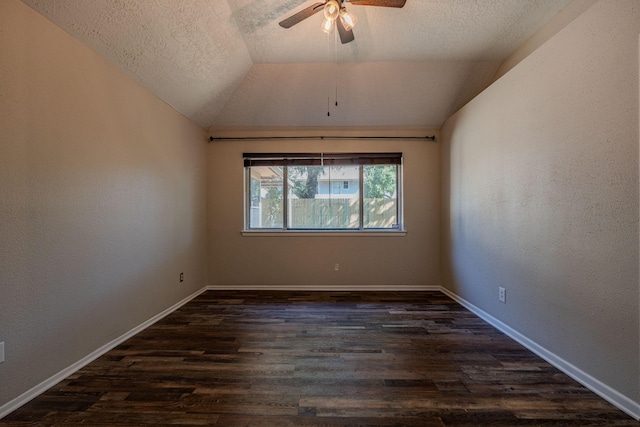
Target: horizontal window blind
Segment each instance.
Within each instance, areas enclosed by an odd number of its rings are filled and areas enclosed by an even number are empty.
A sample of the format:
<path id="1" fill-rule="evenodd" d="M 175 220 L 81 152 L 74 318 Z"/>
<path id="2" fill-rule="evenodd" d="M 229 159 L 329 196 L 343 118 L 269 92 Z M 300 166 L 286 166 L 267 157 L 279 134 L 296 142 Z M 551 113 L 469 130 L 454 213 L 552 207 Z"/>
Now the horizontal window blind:
<path id="1" fill-rule="evenodd" d="M 398 165 L 402 163 L 402 153 L 243 153 L 245 167 L 257 166 L 321 166 L 325 165 L 329 166 L 338 165 Z"/>

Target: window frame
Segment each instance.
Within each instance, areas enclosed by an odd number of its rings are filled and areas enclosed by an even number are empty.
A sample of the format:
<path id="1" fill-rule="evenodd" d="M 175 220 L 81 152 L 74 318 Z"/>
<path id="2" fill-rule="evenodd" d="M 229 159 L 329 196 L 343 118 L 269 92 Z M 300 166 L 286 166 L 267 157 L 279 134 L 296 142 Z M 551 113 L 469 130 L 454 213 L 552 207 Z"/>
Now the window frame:
<path id="1" fill-rule="evenodd" d="M 335 236 L 350 235 L 405 235 L 404 209 L 403 172 L 403 153 L 377 153 L 243 153 L 244 163 L 243 171 L 244 181 L 244 223 L 242 234 L 246 235 L 331 235 Z M 358 190 L 359 208 L 359 228 L 289 228 L 289 195 L 288 166 L 318 166 L 329 167 L 335 165 L 358 166 L 359 174 Z M 365 218 L 364 207 L 364 168 L 368 166 L 396 165 L 396 213 L 398 226 L 393 228 L 365 228 L 363 223 Z M 250 226 L 251 194 L 251 168 L 259 166 L 278 166 L 283 168 L 282 188 L 283 186 L 282 208 L 283 224 L 282 228 L 259 228 Z"/>

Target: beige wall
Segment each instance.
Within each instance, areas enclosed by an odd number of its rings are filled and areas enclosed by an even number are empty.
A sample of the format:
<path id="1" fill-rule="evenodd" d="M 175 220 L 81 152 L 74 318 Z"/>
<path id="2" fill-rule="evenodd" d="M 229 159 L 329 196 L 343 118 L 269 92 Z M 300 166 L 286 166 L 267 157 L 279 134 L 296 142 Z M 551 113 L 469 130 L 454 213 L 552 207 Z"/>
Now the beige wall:
<path id="1" fill-rule="evenodd" d="M 205 286 L 206 142 L 202 130 L 18 0 L 2 0 L 0 6 L 0 341 L 5 341 L 6 362 L 0 365 L 0 407 L 108 342 Z M 179 284 L 179 272 L 185 272 L 185 283 Z"/>
<path id="2" fill-rule="evenodd" d="M 640 31 L 640 4 L 635 0 L 599 1 L 448 120 L 442 130 L 443 212 L 443 282 L 446 287 L 566 361 L 620 394 L 620 401 L 637 411 L 640 407 L 638 233 L 638 42 Z M 498 303 L 498 286 L 507 288 L 507 304 Z"/>
<path id="3" fill-rule="evenodd" d="M 300 140 L 296 141 L 217 141 L 210 144 L 208 154 L 209 178 L 208 239 L 210 243 L 208 263 L 208 284 L 216 286 L 291 287 L 300 288 L 313 286 L 319 288 L 356 288 L 362 285 L 392 290 L 402 285 L 410 286 L 439 285 L 439 148 L 437 143 L 423 141 Z M 242 152 L 355 152 L 360 151 L 404 152 L 404 188 L 406 237 L 330 237 L 322 236 L 300 237 L 266 237 L 242 236 L 244 204 Z M 334 271 L 334 263 L 340 263 L 340 271 Z M 423 136 L 433 134 L 425 131 L 416 134 Z M 370 131 L 367 135 L 381 135 Z"/>

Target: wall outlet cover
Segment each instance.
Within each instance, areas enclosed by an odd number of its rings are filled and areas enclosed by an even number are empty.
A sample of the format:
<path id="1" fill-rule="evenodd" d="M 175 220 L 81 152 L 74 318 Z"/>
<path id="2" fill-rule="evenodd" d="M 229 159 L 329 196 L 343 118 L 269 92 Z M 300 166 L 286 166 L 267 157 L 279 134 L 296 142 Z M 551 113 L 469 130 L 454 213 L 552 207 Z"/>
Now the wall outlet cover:
<path id="1" fill-rule="evenodd" d="M 499 293 L 498 298 L 499 296 L 499 301 L 503 303 L 506 303 L 506 289 L 502 287 L 499 287 Z"/>

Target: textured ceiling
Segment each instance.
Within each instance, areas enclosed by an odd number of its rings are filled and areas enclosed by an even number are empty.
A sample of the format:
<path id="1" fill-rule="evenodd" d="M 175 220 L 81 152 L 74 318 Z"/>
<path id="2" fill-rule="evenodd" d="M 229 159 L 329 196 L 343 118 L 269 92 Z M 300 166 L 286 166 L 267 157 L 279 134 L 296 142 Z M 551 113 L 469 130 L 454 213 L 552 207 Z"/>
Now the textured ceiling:
<path id="1" fill-rule="evenodd" d="M 520 45 L 568 4 L 570 0 L 408 0 L 403 9 L 346 5 L 358 21 L 354 29 L 355 41 L 344 46 L 320 30 L 321 12 L 287 30 L 278 26 L 278 21 L 315 2 L 298 0 L 22 0 L 105 58 L 121 68 L 166 102 L 205 128 L 244 127 L 439 127 L 445 119 L 490 84 L 500 64 Z"/>

